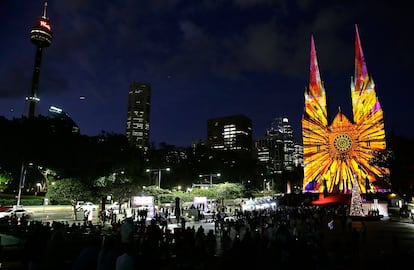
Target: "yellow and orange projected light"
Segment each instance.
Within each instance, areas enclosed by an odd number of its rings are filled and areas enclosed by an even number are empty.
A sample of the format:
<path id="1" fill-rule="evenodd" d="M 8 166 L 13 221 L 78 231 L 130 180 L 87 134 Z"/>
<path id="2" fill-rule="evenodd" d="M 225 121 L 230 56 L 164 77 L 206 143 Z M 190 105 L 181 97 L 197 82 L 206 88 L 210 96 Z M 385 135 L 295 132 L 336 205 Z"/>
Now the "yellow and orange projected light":
<path id="1" fill-rule="evenodd" d="M 302 122 L 302 129 L 304 153 L 304 171 L 303 192 L 351 193 L 355 177 L 362 193 L 376 192 L 373 182 L 388 175 L 390 170 L 370 163 L 375 154 L 386 149 L 385 134 L 382 109 L 375 93 L 375 85 L 372 79 L 368 74 L 359 38 L 358 30 L 356 27 L 355 56 L 355 76 L 351 83 L 351 91 L 353 118 L 353 123 L 343 114 L 340 109 L 330 125 L 328 123 L 328 116 L 325 90 L 321 81 L 313 37 L 311 39 L 310 79 L 309 86 L 305 93 L 305 104 Z"/>

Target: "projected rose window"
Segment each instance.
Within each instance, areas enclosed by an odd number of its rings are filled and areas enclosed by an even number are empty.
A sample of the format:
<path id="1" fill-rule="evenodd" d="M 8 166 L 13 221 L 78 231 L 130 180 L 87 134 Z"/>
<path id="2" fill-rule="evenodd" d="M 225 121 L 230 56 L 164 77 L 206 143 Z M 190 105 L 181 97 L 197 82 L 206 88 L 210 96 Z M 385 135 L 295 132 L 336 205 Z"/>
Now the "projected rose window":
<path id="1" fill-rule="evenodd" d="M 343 134 L 336 136 L 334 140 L 334 147 L 339 151 L 343 152 L 347 151 L 351 148 L 352 144 L 352 140 L 350 136 L 346 134 Z"/>

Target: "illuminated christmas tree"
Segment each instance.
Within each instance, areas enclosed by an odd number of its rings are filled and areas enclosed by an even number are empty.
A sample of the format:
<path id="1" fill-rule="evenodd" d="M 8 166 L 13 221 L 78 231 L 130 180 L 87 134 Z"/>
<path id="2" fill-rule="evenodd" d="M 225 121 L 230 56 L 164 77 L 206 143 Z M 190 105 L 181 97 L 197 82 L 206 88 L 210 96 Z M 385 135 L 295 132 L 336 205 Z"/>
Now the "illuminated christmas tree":
<path id="1" fill-rule="evenodd" d="M 362 202 L 356 174 L 355 176 L 354 174 L 354 181 L 352 190 L 351 203 L 349 216 L 365 216 L 363 212 Z"/>

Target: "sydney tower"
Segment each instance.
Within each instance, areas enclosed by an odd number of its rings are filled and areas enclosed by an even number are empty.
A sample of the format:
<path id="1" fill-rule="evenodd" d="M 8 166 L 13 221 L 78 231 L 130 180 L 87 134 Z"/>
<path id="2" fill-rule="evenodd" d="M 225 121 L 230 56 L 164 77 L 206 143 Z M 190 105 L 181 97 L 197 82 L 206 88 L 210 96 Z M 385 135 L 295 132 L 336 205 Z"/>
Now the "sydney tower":
<path id="1" fill-rule="evenodd" d="M 32 119 L 35 115 L 35 107 L 40 98 L 37 97 L 39 85 L 39 78 L 42 55 L 43 48 L 50 46 L 52 42 L 52 34 L 51 27 L 49 19 L 46 15 L 47 2 L 44 3 L 43 15 L 36 20 L 35 24 L 32 28 L 30 32 L 30 38 L 32 42 L 36 45 L 36 53 L 35 62 L 32 81 L 32 86 L 30 96 L 26 98 L 29 104 L 29 108 L 28 117 Z"/>

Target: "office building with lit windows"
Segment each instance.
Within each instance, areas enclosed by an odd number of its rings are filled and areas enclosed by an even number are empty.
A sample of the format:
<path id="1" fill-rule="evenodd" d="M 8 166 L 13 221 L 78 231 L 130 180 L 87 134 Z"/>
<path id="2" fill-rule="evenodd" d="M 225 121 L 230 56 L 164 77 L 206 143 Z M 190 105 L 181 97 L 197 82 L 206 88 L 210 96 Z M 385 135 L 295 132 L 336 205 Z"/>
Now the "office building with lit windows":
<path id="1" fill-rule="evenodd" d="M 252 123 L 251 119 L 243 115 L 233 115 L 235 116 L 230 116 L 211 119 L 207 120 L 207 138 L 208 144 L 212 150 L 223 151 L 242 152 L 251 153 L 252 149 Z"/>
<path id="2" fill-rule="evenodd" d="M 127 118 L 126 127 L 126 136 L 130 144 L 135 147 L 144 151 L 147 151 L 149 147 L 150 119 L 151 91 L 151 87 L 149 83 L 144 83 L 132 82 L 129 87 L 128 102 Z"/>
<path id="3" fill-rule="evenodd" d="M 269 176 L 276 176 L 281 174 L 285 171 L 292 171 L 298 167 L 303 167 L 303 147 L 295 141 L 292 128 L 287 117 L 278 117 L 273 120 L 270 128 L 266 130 L 266 134 L 255 141 L 255 150 L 258 162 L 261 164 L 264 169 L 263 173 Z"/>

